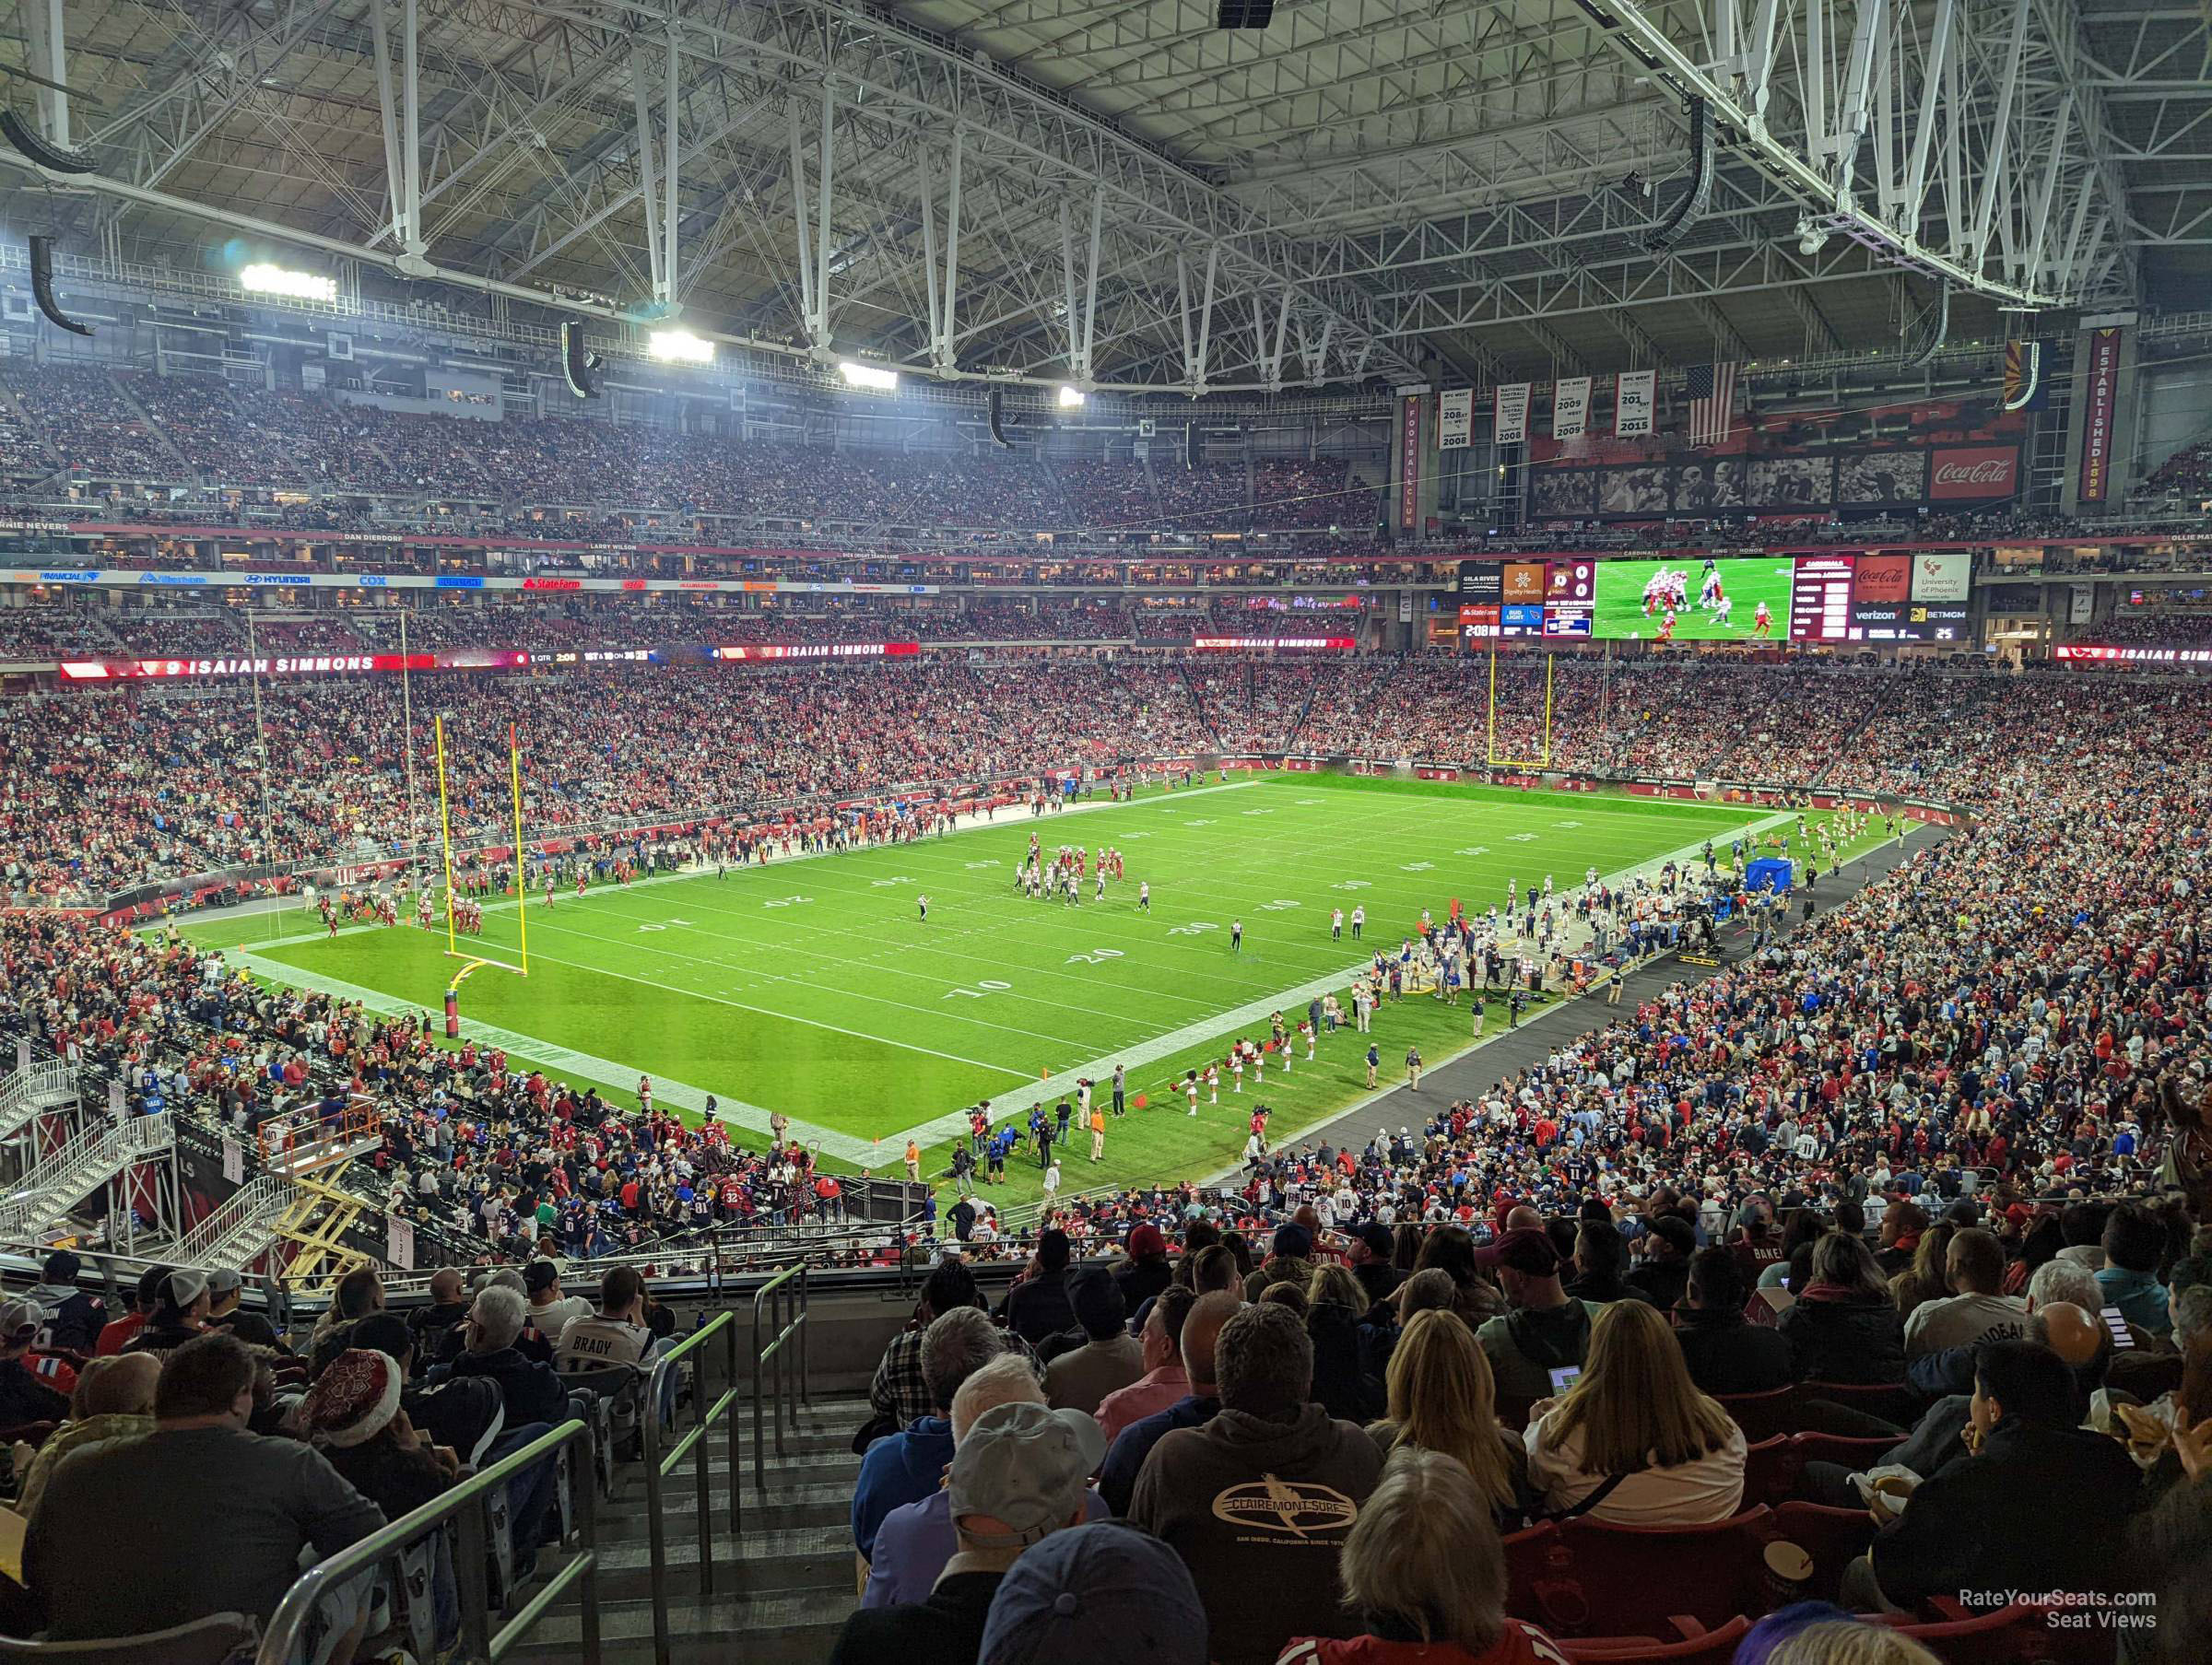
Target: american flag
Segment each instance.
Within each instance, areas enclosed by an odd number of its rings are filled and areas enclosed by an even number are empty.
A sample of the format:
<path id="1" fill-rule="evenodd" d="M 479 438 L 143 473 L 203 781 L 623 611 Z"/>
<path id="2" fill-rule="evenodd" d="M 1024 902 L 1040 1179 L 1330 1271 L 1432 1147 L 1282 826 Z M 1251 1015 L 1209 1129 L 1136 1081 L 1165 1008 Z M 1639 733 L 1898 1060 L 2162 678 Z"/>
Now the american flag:
<path id="1" fill-rule="evenodd" d="M 1736 367 L 1734 362 L 1692 366 L 1688 372 L 1688 393 L 1689 402 L 1688 441 L 1694 447 L 1712 447 L 1725 442 L 1732 421 Z"/>

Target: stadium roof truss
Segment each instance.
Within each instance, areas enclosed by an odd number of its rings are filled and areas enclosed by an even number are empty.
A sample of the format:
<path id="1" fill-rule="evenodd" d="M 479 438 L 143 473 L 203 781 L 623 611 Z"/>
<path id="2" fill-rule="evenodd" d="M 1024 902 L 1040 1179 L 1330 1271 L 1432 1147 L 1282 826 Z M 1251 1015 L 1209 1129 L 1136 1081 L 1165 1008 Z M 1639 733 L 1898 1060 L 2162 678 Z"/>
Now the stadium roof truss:
<path id="1" fill-rule="evenodd" d="M 1265 31 L 1216 29 L 1209 0 L 17 0 L 0 92 L 54 145 L 81 151 L 93 170 L 67 176 L 0 149 L 0 226 L 61 231 L 75 252 L 197 271 L 226 245 L 335 262 L 345 295 L 393 297 L 410 280 L 445 282 L 488 309 L 535 303 L 641 327 L 678 313 L 693 332 L 819 362 L 864 353 L 917 372 L 1182 392 L 1680 363 L 1894 345 L 1907 299 L 1945 285 L 1967 318 L 2153 299 L 2162 284 L 2202 276 L 2212 221 L 2206 7 L 2196 1 L 2084 16 L 2073 0 L 1283 0 Z M 1713 139 L 1708 201 L 1653 239 L 1693 186 L 1691 106 L 1701 102 Z"/>

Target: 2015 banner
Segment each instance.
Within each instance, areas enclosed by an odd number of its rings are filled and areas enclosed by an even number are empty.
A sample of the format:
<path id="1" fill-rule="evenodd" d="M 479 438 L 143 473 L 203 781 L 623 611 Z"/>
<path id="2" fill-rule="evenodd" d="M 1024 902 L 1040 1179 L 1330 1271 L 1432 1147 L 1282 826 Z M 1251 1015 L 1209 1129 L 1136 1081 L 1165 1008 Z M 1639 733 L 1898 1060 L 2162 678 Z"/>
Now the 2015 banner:
<path id="1" fill-rule="evenodd" d="M 1653 430 L 1656 373 L 1654 369 L 1621 373 L 1617 376 L 1615 436 L 1621 437 L 1650 435 Z"/>
<path id="2" fill-rule="evenodd" d="M 1562 379 L 1555 382 L 1553 392 L 1551 433 L 1554 440 L 1583 438 L 1586 432 L 1593 381 L 1591 376 Z"/>

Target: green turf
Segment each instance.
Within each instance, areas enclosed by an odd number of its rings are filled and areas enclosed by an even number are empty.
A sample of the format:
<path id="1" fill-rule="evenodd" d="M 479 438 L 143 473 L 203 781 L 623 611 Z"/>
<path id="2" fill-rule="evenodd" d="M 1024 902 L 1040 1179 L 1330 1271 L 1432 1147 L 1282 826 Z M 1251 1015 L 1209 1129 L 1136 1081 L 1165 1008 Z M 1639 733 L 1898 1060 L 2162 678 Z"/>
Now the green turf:
<path id="1" fill-rule="evenodd" d="M 1661 616 L 1644 615 L 1644 589 L 1661 567 L 1688 573 L 1686 603 L 1677 612 L 1673 640 L 1784 641 L 1788 640 L 1794 573 L 1793 560 L 1774 557 L 1723 559 L 1716 564 L 1733 610 L 1727 625 L 1716 623 L 1712 611 L 1700 605 L 1703 561 L 1692 555 L 1662 561 L 1599 561 L 1591 634 L 1599 639 L 1651 639 L 1660 633 Z M 1757 605 L 1763 601 L 1771 610 L 1771 625 L 1766 637 L 1755 635 Z"/>
<path id="2" fill-rule="evenodd" d="M 1161 1086 L 1241 1033 L 1265 1038 L 1265 1018 L 1231 1024 L 1223 1015 L 1253 1003 L 1280 1003 L 1295 1026 L 1288 989 L 1327 977 L 1343 995 L 1358 950 L 1329 939 L 1329 909 L 1365 903 L 1368 944 L 1394 945 L 1426 905 L 1440 920 L 1455 896 L 1473 912 L 1501 897 L 1508 874 L 1569 890 L 1590 865 L 1607 874 L 1766 818 L 1764 810 L 1612 797 L 1296 776 L 1039 819 L 1005 812 L 994 825 L 908 846 L 591 892 L 530 901 L 528 979 L 486 968 L 464 985 L 463 1017 L 537 1038 L 552 1073 L 626 1090 L 641 1071 L 863 1141 L 883 1140 L 881 1164 L 895 1165 L 903 1131 L 988 1096 L 1000 1118 L 1056 1098 L 1070 1072 L 1153 1047 L 1129 1078 L 1153 1107 L 1110 1129 L 1107 1163 L 1092 1167 L 1085 1142 L 1071 1155 L 1065 1186 L 1206 1174 L 1234 1159 L 1254 1099 L 1275 1106 L 1277 1135 L 1338 1111 L 1364 1094 L 1363 1046 L 1346 1033 L 1324 1040 L 1318 1060 L 1202 1108 L 1198 1119 L 1161 1108 Z M 453 968 L 441 931 L 371 928 L 320 939 L 312 918 L 294 911 L 281 921 L 231 920 L 194 928 L 200 941 L 250 949 L 286 968 L 375 991 L 435 1013 Z M 1015 894 L 1012 877 L 1034 827 L 1045 844 L 1119 845 L 1128 872 L 1102 903 L 1031 902 Z M 1431 1066 L 1467 1042 L 1466 1012 L 1412 998 L 1377 1021 L 1386 1081 L 1402 1078 L 1406 1047 L 1418 1043 Z M 505 958 L 520 954 L 515 910 L 488 910 L 482 950 Z M 1138 880 L 1152 885 L 1151 917 L 1136 910 Z M 1243 919 L 1243 952 L 1230 950 L 1230 920 Z M 920 892 L 932 898 L 926 925 L 916 918 Z M 932 1172 L 949 1148 L 932 1142 Z M 1007 1195 L 1034 1190 L 1025 1173 Z"/>

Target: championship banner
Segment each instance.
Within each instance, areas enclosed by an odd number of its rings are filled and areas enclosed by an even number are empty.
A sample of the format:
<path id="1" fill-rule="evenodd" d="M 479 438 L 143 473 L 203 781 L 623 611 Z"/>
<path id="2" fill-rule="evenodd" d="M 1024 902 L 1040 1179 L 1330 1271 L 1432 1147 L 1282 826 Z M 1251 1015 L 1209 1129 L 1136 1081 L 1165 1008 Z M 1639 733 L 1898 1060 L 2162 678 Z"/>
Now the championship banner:
<path id="1" fill-rule="evenodd" d="M 2084 502 L 2104 502 L 2108 497 L 2121 338 L 2119 327 L 2106 327 L 2091 332 L 2077 496 Z"/>
<path id="2" fill-rule="evenodd" d="M 1442 392 L 1439 396 L 1438 443 L 1440 451 L 1467 449 L 1471 444 L 1473 408 L 1473 389 Z"/>
<path id="3" fill-rule="evenodd" d="M 1656 373 L 1654 369 L 1618 373 L 1616 380 L 1616 437 L 1649 436 L 1653 430 Z"/>
<path id="4" fill-rule="evenodd" d="M 1555 382 L 1553 390 L 1551 435 L 1554 440 L 1578 439 L 1585 436 L 1593 381 L 1591 377 L 1583 376 L 1560 380 Z"/>
<path id="5" fill-rule="evenodd" d="M 1533 383 L 1523 382 L 1499 385 L 1494 392 L 1495 440 L 1499 443 L 1524 443 L 1527 439 L 1527 424 Z"/>

